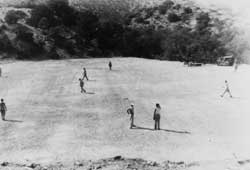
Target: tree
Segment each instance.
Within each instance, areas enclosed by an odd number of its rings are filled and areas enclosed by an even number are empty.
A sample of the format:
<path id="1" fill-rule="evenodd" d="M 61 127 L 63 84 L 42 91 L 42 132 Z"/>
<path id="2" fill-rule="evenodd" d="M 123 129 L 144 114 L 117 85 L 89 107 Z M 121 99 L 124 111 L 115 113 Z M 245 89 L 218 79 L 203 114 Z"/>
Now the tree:
<path id="1" fill-rule="evenodd" d="M 33 33 L 29 30 L 26 28 L 20 25 L 16 28 L 16 31 L 15 31 L 17 35 L 15 39 L 14 47 L 17 51 L 18 57 L 18 59 L 35 59 L 34 55 L 35 56 L 39 55 L 43 53 L 43 48 L 37 44 L 33 41 Z"/>
<path id="2" fill-rule="evenodd" d="M 99 45 L 99 48 L 104 51 L 111 51 L 116 52 L 121 50 L 121 46 L 124 30 L 122 25 L 121 24 L 111 21 L 108 22 L 102 23 L 99 27 L 97 34 L 98 41 Z"/>
<path id="3" fill-rule="evenodd" d="M 159 13 L 164 15 L 165 14 L 166 14 L 168 10 L 172 8 L 174 6 L 174 2 L 170 0 L 168 0 L 164 1 L 160 6 L 159 4 Z"/>
<path id="4" fill-rule="evenodd" d="M 53 10 L 52 10 L 46 5 L 39 5 L 35 7 L 31 10 L 31 16 L 27 21 L 28 24 L 34 27 L 39 27 L 39 23 L 41 20 L 43 18 L 47 20 L 47 27 L 49 28 L 54 26 L 59 25 L 59 20 L 54 14 Z"/>
<path id="5" fill-rule="evenodd" d="M 201 14 L 200 12 L 196 19 L 197 21 L 196 27 L 196 31 L 200 32 L 201 33 L 208 31 L 211 31 L 209 30 L 211 27 L 211 23 L 210 25 L 211 19 L 208 13 L 206 12 L 202 12 Z"/>
<path id="6" fill-rule="evenodd" d="M 28 16 L 27 15 L 25 12 L 18 10 L 11 10 L 9 11 L 8 11 L 4 19 L 5 19 L 5 22 L 9 24 L 16 24 L 19 20 L 24 19 Z"/>
<path id="7" fill-rule="evenodd" d="M 0 27 L 0 48 L 1 46 L 0 52 L 6 52 L 13 51 L 13 48 L 11 42 L 8 37 L 4 31 L 4 28 Z"/>
<path id="8" fill-rule="evenodd" d="M 173 13 L 169 13 L 168 16 L 168 21 L 174 23 L 172 22 L 176 22 L 181 21 L 181 16 L 180 18 L 177 14 Z"/>
<path id="9" fill-rule="evenodd" d="M 186 7 L 185 6 L 184 11 L 185 14 L 189 14 L 193 13 L 193 11 L 190 7 Z"/>
<path id="10" fill-rule="evenodd" d="M 88 11 L 82 11 L 78 13 L 77 19 L 76 23 L 77 22 L 76 30 L 81 36 L 81 37 L 85 38 L 87 42 L 89 42 L 96 37 L 100 24 L 99 23 L 99 19 L 97 15 L 95 15 L 92 11 Z"/>
<path id="11" fill-rule="evenodd" d="M 53 1 L 48 1 L 48 6 L 53 13 L 55 17 L 59 19 L 61 23 L 59 23 L 69 27 L 74 26 L 76 23 L 76 18 L 77 12 L 73 7 L 69 6 L 69 4 L 68 0 L 51 0 Z"/>
<path id="12" fill-rule="evenodd" d="M 39 22 L 38 24 L 38 28 L 43 29 L 48 29 L 49 27 L 49 22 L 47 18 L 46 17 L 42 17 Z"/>

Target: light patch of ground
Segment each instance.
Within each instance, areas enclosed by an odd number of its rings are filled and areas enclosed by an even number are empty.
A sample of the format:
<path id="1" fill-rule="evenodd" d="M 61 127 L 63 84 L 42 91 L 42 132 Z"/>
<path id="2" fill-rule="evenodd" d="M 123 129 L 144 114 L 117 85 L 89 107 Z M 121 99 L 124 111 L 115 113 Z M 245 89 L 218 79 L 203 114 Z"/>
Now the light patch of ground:
<path id="1" fill-rule="evenodd" d="M 249 113 L 250 107 L 250 87 L 250 67 L 246 65 L 241 65 L 236 73 L 232 67 L 220 67 L 213 65 L 207 65 L 203 67 L 185 67 L 182 63 L 132 58 L 123 58 L 103 59 L 63 60 L 62 61 L 18 62 L 2 64 L 3 76 L 0 80 L 0 96 L 5 99 L 8 109 L 6 122 L 0 122 L 0 160 L 17 163 L 33 162 L 46 164 L 60 162 L 69 164 L 78 160 L 96 160 L 120 155 L 131 158 L 140 158 L 160 162 L 168 160 L 173 161 L 183 161 L 188 164 L 197 161 L 200 165 L 187 168 L 192 169 L 207 167 L 212 169 L 226 167 L 238 168 L 244 165 L 236 162 L 250 159 L 250 139 L 249 135 L 250 123 L 250 117 Z M 152 119 L 155 102 L 160 102 L 162 108 L 161 131 L 153 131 L 154 123 Z M 80 94 L 78 79 L 81 75 L 82 67 L 86 67 L 91 81 L 85 81 L 88 94 Z M 129 129 L 129 117 L 125 111 L 132 101 L 135 105 L 135 122 L 138 128 Z M 224 90 L 223 86 L 226 79 L 228 79 L 234 98 L 230 99 L 227 95 L 224 99 L 219 96 Z M 114 67 L 113 72 L 107 69 L 108 60 L 112 60 Z M 244 167 L 248 165 L 246 160 Z"/>

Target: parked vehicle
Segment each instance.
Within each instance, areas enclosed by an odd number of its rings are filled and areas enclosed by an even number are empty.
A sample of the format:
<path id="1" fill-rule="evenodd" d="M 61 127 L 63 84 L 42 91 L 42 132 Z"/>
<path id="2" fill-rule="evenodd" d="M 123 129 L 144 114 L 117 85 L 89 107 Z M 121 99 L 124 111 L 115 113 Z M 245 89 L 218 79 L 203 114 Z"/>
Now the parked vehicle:
<path id="1" fill-rule="evenodd" d="M 217 61 L 217 65 L 222 66 L 233 66 L 234 62 L 234 60 L 235 60 L 233 56 L 222 56 L 224 57 L 220 57 Z"/>

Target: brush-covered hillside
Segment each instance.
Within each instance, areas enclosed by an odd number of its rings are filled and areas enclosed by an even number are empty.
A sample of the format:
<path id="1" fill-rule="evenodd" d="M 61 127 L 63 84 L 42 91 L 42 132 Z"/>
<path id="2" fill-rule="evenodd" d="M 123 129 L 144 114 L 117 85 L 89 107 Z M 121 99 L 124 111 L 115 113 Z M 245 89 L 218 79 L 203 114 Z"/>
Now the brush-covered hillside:
<path id="1" fill-rule="evenodd" d="M 128 0 L 104 1 L 67 1 L 63 0 L 49 1 L 32 1 L 30 0 L 17 3 L 0 3 L 5 5 L 1 8 L 2 14 L 0 25 L 0 43 L 1 47 L 0 52 L 3 57 L 13 57 L 19 59 L 46 59 L 50 58 L 54 59 L 96 57 L 111 56 L 129 56 L 156 59 L 180 61 L 192 61 L 206 63 L 215 63 L 219 56 L 232 55 L 236 57 L 241 58 L 244 51 L 247 47 L 246 43 L 237 44 L 236 37 L 236 32 L 231 26 L 229 20 L 217 16 L 207 10 L 203 10 L 193 3 L 185 1 L 181 2 L 169 0 L 161 1 L 134 1 Z M 10 8 L 6 12 L 6 6 L 13 6 Z"/>

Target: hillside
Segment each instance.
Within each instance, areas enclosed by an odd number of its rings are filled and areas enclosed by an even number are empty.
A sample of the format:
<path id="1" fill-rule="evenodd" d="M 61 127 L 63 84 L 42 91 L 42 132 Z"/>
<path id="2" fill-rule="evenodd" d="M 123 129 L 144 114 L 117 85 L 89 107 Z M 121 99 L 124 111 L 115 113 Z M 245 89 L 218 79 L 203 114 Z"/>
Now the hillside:
<path id="1" fill-rule="evenodd" d="M 215 63 L 219 57 L 226 55 L 232 55 L 240 61 L 245 63 L 244 56 L 244 52 L 248 45 L 243 41 L 239 42 L 239 38 L 236 30 L 231 25 L 231 18 L 221 17 L 221 11 L 205 9 L 190 1 L 183 1 L 183 2 L 167 0 L 161 1 L 122 1 L 118 0 L 114 1 L 58 1 L 51 1 L 46 4 L 35 1 L 28 1 L 29 3 L 24 3 L 15 10 L 11 9 L 5 14 L 3 25 L 0 29 L 1 35 L 0 43 L 3 48 L 0 53 L 5 56 L 13 56 L 18 59 L 54 59 L 77 58 L 115 56 L 136 57 L 176 61 L 191 61 L 205 63 Z M 7 38 L 11 34 L 16 34 L 14 39 Z M 20 7 L 27 7 L 25 13 Z M 6 11 L 6 7 L 1 9 Z"/>

